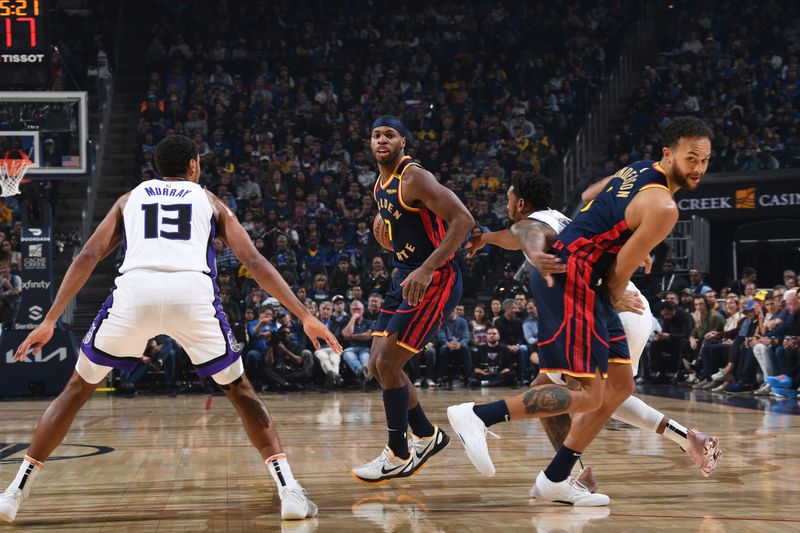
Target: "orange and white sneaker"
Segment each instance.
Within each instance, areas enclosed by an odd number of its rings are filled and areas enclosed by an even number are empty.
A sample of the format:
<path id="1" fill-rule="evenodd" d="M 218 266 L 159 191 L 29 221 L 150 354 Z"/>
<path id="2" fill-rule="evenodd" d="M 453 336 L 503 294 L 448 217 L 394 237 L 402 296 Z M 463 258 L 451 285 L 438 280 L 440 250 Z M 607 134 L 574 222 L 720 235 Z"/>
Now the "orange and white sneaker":
<path id="1" fill-rule="evenodd" d="M 368 483 L 382 483 L 388 481 L 393 478 L 398 478 L 410 476 L 414 471 L 414 455 L 410 454 L 408 458 L 404 459 L 396 457 L 387 445 L 378 456 L 378 457 L 369 462 L 352 469 L 351 473 L 353 477 L 360 481 Z"/>
<path id="2" fill-rule="evenodd" d="M 442 430 L 438 426 L 434 426 L 434 433 L 428 437 L 419 437 L 412 433 L 412 446 L 411 451 L 414 463 L 413 474 L 422 468 L 429 458 L 445 448 L 450 442 L 450 437 Z"/>
<path id="3" fill-rule="evenodd" d="M 687 432 L 687 440 L 690 447 L 684 452 L 691 457 L 700 469 L 704 477 L 709 477 L 722 457 L 722 451 L 719 445 L 719 438 L 715 436 L 709 436 L 695 429 L 689 429 Z"/>

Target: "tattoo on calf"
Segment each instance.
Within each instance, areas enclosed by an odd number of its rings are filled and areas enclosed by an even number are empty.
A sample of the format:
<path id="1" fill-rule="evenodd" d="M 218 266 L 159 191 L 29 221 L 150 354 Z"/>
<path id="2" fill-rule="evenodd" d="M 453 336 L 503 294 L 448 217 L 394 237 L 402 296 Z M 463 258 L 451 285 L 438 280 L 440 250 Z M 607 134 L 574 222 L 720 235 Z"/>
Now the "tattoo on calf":
<path id="1" fill-rule="evenodd" d="M 532 389 L 525 393 L 523 397 L 523 403 L 525 407 L 526 414 L 531 415 L 541 413 L 554 413 L 564 411 L 570 406 L 571 398 L 569 391 L 563 387 L 554 385 Z"/>
<path id="2" fill-rule="evenodd" d="M 565 441 L 571 427 L 571 418 L 569 414 L 565 413 L 549 417 L 544 417 L 540 419 L 546 434 L 554 449 L 558 449 L 561 444 Z"/>

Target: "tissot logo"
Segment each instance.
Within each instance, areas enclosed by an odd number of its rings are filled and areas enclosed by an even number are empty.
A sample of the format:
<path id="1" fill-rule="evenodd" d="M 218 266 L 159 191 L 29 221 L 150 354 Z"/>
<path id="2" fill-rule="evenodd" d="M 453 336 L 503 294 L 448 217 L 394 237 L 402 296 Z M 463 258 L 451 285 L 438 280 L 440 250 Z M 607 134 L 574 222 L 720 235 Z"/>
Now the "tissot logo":
<path id="1" fill-rule="evenodd" d="M 61 443 L 57 449 L 60 454 L 48 457 L 48 462 L 61 460 L 85 458 L 110 453 L 116 449 L 106 446 Z M 29 448 L 30 443 L 0 443 L 0 464 L 18 464 L 25 454 L 24 452 Z"/>
<path id="2" fill-rule="evenodd" d="M 0 60 L 4 63 L 43 63 L 46 54 L 0 54 Z"/>

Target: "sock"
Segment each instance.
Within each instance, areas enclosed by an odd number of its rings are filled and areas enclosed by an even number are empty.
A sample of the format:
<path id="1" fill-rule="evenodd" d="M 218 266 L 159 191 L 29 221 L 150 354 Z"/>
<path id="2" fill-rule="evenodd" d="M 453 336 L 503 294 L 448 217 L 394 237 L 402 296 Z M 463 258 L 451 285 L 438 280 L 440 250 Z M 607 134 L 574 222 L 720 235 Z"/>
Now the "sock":
<path id="1" fill-rule="evenodd" d="M 268 458 L 265 462 L 272 477 L 279 488 L 293 485 L 297 483 L 293 476 L 291 469 L 288 463 L 286 455 L 283 453 L 279 453 Z"/>
<path id="2" fill-rule="evenodd" d="M 660 423 L 664 416 L 662 413 L 651 407 L 637 397 L 630 396 L 621 404 L 611 416 L 614 419 L 653 433 L 657 432 Z"/>
<path id="3" fill-rule="evenodd" d="M 408 423 L 413 433 L 418 437 L 429 437 L 433 435 L 435 430 L 425 414 L 419 402 L 414 408 L 408 411 Z"/>
<path id="4" fill-rule="evenodd" d="M 408 410 L 409 394 L 407 384 L 402 387 L 395 389 L 383 389 L 383 400 L 387 423 L 388 435 L 388 445 L 396 457 L 407 459 L 410 455 L 408 447 L 407 432 L 409 414 Z"/>
<path id="5" fill-rule="evenodd" d="M 675 421 L 671 419 L 667 422 L 663 435 L 668 438 L 680 446 L 683 451 L 688 449 L 687 429 Z"/>
<path id="6" fill-rule="evenodd" d="M 570 475 L 573 468 L 582 455 L 582 452 L 578 452 L 570 449 L 562 444 L 557 451 L 556 454 L 544 473 L 549 480 L 557 483 L 566 480 Z"/>
<path id="7" fill-rule="evenodd" d="M 484 423 L 488 427 L 500 422 L 505 422 L 510 420 L 510 418 L 507 404 L 504 400 L 497 401 L 473 406 L 473 411 Z"/>
<path id="8" fill-rule="evenodd" d="M 44 466 L 44 463 L 38 461 L 26 455 L 21 464 L 16 477 L 8 487 L 7 490 L 11 490 L 18 489 L 22 490 L 23 497 L 27 498 L 30 493 L 35 478 Z"/>

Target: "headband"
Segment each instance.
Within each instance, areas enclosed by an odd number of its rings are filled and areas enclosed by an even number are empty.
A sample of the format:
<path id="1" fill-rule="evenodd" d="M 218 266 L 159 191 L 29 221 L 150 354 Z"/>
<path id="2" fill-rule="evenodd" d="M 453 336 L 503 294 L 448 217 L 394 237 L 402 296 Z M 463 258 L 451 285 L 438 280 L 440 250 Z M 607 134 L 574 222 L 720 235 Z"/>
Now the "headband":
<path id="1" fill-rule="evenodd" d="M 381 116 L 374 121 L 372 125 L 371 130 L 373 130 L 378 127 L 386 126 L 394 129 L 404 137 L 408 137 L 408 130 L 403 122 L 396 118 L 391 116 Z"/>

